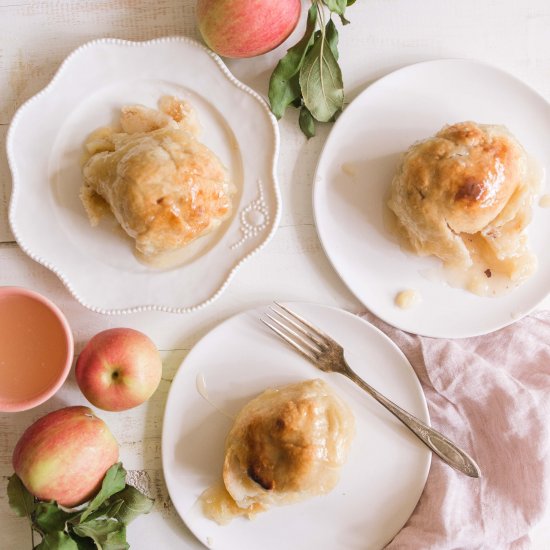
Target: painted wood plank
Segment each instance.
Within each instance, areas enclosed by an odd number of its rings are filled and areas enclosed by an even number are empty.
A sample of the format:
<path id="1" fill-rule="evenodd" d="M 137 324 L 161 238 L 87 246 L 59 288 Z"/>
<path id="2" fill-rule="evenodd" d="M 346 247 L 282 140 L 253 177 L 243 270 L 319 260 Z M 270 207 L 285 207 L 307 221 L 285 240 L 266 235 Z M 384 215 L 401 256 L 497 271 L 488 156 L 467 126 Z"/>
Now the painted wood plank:
<path id="1" fill-rule="evenodd" d="M 279 171 L 284 203 L 282 223 L 274 239 L 263 252 L 246 264 L 223 296 L 208 309 L 186 316 L 150 313 L 108 318 L 88 311 L 75 301 L 54 275 L 28 258 L 13 244 L 7 221 L 7 207 L 11 186 L 4 149 L 6 129 L 17 107 L 48 84 L 63 59 L 74 49 L 88 40 L 109 36 L 139 41 L 176 33 L 198 38 L 194 17 L 194 0 L 37 0 L 0 0 L 0 244 L 0 285 L 14 284 L 36 289 L 53 299 L 66 313 L 74 332 L 78 353 L 93 334 L 110 326 L 131 326 L 148 333 L 163 351 L 165 363 L 163 380 L 156 395 L 144 406 L 122 414 L 101 413 L 120 441 L 122 457 L 134 481 L 157 499 L 153 513 L 133 523 L 128 533 L 132 548 L 199 548 L 171 506 L 163 481 L 160 459 L 160 439 L 162 416 L 171 380 L 181 360 L 196 341 L 220 321 L 244 309 L 262 304 L 274 298 L 322 302 L 359 312 L 362 308 L 335 274 L 323 252 L 315 232 L 310 196 L 315 165 L 330 127 L 320 127 L 318 137 L 307 142 L 296 128 L 296 112 L 290 112 L 280 124 L 282 137 Z M 548 98 L 550 94 L 550 6 L 546 0 L 532 0 L 528 2 L 463 0 L 459 3 L 425 0 L 420 3 L 407 0 L 371 0 L 357 3 L 347 12 L 352 24 L 341 30 L 340 51 L 348 102 L 370 82 L 396 68 L 422 60 L 443 57 L 473 57 L 497 65 L 520 77 Z M 68 404 L 85 403 L 71 375 L 67 385 L 51 401 L 32 411 L 15 415 L 0 414 L 0 477 L 3 487 L 11 471 L 11 452 L 20 434 L 31 421 L 47 411 Z M 230 67 L 241 80 L 266 95 L 269 74 L 282 53 L 301 34 L 299 28 L 288 43 L 274 52 L 253 60 L 228 61 Z M 30 537 L 24 521 L 10 515 L 4 490 L 0 489 L 0 549 L 29 549 Z M 550 548 L 550 517 L 546 517 L 535 533 L 533 549 Z M 550 296 L 542 306 L 550 307 Z"/>

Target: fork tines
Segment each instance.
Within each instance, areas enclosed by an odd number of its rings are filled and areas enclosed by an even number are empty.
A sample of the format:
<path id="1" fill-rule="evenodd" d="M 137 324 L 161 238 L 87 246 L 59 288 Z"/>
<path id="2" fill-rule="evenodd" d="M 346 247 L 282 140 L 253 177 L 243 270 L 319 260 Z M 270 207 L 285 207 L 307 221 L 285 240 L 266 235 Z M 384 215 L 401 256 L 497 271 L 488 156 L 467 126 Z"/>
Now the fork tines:
<path id="1" fill-rule="evenodd" d="M 261 317 L 261 321 L 281 338 L 308 359 L 314 362 L 318 361 L 320 354 L 327 350 L 331 342 L 331 338 L 325 333 L 313 325 L 301 316 L 281 304 L 274 302 L 278 309 L 271 306 L 269 308 L 274 315 L 267 313 L 265 314 L 269 321 Z"/>

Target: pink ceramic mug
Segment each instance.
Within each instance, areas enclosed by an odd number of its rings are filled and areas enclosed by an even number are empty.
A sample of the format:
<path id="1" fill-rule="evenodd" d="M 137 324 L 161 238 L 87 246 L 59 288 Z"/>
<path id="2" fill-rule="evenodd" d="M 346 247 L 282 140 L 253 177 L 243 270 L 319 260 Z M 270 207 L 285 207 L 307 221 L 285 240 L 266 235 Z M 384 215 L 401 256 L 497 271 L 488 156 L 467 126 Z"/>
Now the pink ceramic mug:
<path id="1" fill-rule="evenodd" d="M 36 292 L 21 287 L 0 287 L 0 412 L 14 412 L 33 408 L 50 398 L 61 386 L 69 374 L 73 360 L 74 346 L 72 333 L 66 318 L 56 305 Z"/>

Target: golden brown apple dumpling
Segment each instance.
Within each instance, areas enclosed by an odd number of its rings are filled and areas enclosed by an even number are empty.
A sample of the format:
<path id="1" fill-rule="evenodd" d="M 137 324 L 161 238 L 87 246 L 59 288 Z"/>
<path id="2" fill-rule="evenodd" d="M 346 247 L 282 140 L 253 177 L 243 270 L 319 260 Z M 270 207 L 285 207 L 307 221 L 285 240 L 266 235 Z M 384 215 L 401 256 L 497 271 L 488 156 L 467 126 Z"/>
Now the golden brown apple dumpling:
<path id="1" fill-rule="evenodd" d="M 84 182 L 81 191 L 81 199 L 93 226 L 105 212 L 110 211 L 128 235 L 134 239 L 137 252 L 146 260 L 184 247 L 196 239 L 216 229 L 231 213 L 235 188 L 226 169 L 214 153 L 197 139 L 200 128 L 195 112 L 187 102 L 167 96 L 160 99 L 158 110 L 138 105 L 123 107 L 120 118 L 120 129 L 101 128 L 91 134 L 86 143 L 87 160 L 83 167 Z"/>
<path id="2" fill-rule="evenodd" d="M 226 440 L 223 470 L 223 488 L 216 488 L 206 491 L 202 499 L 206 515 L 220 523 L 225 523 L 238 515 L 252 516 L 273 506 L 292 503 L 331 491 L 339 480 L 340 470 L 347 458 L 349 448 L 355 432 L 355 421 L 351 410 L 332 390 L 328 384 L 318 379 L 288 385 L 277 389 L 268 389 L 245 405 L 236 418 Z"/>
<path id="3" fill-rule="evenodd" d="M 479 294 L 496 293 L 489 280 L 504 282 L 509 289 L 521 283 L 536 270 L 536 259 L 529 249 L 525 230 L 531 219 L 531 205 L 540 183 L 540 172 L 523 147 L 505 127 L 501 126 L 462 122 L 445 127 L 434 136 L 414 144 L 406 153 L 392 183 L 388 206 L 396 215 L 401 236 L 412 250 L 421 255 L 436 255 L 449 269 L 465 274 L 463 286 Z"/>

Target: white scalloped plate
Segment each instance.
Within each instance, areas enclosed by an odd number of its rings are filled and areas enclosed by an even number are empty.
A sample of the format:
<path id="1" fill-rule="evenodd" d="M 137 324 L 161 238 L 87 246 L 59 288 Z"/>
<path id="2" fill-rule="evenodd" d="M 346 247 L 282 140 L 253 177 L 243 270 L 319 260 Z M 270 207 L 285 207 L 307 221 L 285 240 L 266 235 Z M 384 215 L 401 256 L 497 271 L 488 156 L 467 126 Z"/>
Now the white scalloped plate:
<path id="1" fill-rule="evenodd" d="M 50 84 L 20 108 L 13 119 L 7 138 L 8 158 L 13 177 L 13 187 L 10 208 L 10 223 L 17 242 L 28 255 L 57 274 L 77 300 L 94 311 L 111 314 L 151 309 L 180 313 L 193 311 L 211 302 L 221 294 L 242 262 L 265 245 L 274 233 L 280 217 L 280 196 L 275 173 L 279 147 L 278 127 L 265 102 L 259 95 L 234 78 L 219 57 L 197 42 L 181 37 L 169 37 L 146 42 L 133 42 L 111 39 L 93 41 L 80 47 L 67 58 Z M 238 188 L 233 215 L 219 230 L 198 240 L 189 247 L 185 262 L 177 268 L 161 270 L 141 264 L 133 253 L 133 244 L 113 220 L 103 220 L 98 227 L 91 228 L 78 196 L 81 183 L 80 162 L 82 145 L 87 135 L 97 127 L 114 123 L 121 105 L 137 103 L 155 107 L 159 98 L 166 93 L 189 99 L 198 112 L 203 129 L 201 140 L 213 150 L 228 168 Z"/>

